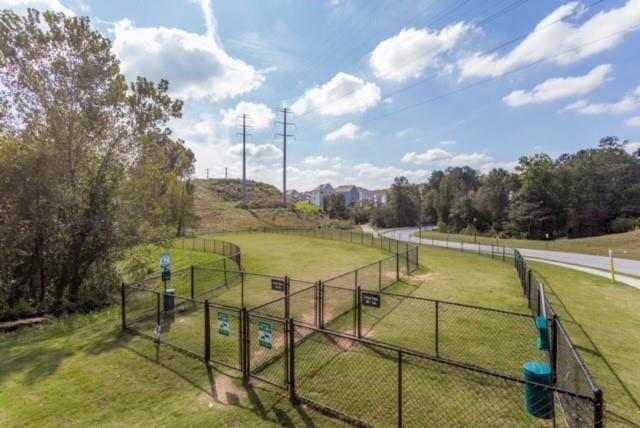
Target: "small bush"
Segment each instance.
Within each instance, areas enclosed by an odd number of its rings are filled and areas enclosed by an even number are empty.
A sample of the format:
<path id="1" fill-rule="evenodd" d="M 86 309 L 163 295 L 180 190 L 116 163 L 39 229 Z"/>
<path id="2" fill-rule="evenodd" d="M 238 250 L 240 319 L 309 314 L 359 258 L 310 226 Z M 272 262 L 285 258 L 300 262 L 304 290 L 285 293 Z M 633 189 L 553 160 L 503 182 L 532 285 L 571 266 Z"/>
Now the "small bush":
<path id="1" fill-rule="evenodd" d="M 11 321 L 30 317 L 36 314 L 35 308 L 25 299 L 20 299 L 15 305 L 11 306 L 6 306 L 0 307 L 0 321 Z"/>
<path id="2" fill-rule="evenodd" d="M 440 220 L 437 224 L 437 231 L 441 233 L 448 233 L 448 226 L 444 221 Z"/>
<path id="3" fill-rule="evenodd" d="M 610 225 L 610 231 L 614 233 L 622 233 L 630 231 L 640 227 L 640 218 L 620 217 L 612 221 Z"/>

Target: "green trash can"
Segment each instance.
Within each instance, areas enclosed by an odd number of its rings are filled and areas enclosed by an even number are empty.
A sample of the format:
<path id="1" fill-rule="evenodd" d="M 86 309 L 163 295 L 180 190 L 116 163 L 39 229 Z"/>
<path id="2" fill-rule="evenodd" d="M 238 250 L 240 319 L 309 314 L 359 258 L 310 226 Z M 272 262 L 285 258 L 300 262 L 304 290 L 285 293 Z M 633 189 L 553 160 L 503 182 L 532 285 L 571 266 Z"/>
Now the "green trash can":
<path id="1" fill-rule="evenodd" d="M 552 419 L 554 415 L 554 399 L 553 390 L 549 388 L 544 388 L 540 386 L 527 383 L 525 385 L 525 398 L 527 410 L 532 416 L 542 419 Z M 549 365 L 543 363 L 532 361 L 524 363 L 524 376 L 526 381 L 544 385 L 552 386 L 552 371 Z"/>
<path id="2" fill-rule="evenodd" d="M 538 347 L 540 350 L 547 351 L 550 349 L 549 331 L 548 320 L 543 316 L 538 316 L 536 319 L 536 323 L 539 333 L 538 343 Z"/>
<path id="3" fill-rule="evenodd" d="M 175 289 L 166 289 L 163 294 L 163 301 L 164 313 L 173 311 L 175 304 Z"/>

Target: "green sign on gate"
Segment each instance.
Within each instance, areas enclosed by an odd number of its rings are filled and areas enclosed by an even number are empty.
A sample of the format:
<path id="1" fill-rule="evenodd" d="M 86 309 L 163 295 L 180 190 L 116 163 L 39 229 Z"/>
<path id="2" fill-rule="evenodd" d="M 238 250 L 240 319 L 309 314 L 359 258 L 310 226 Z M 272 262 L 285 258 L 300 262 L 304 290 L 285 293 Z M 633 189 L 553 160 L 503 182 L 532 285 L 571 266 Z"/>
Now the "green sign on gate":
<path id="1" fill-rule="evenodd" d="M 230 326 L 229 317 L 227 313 L 222 312 L 218 312 L 217 318 L 218 320 L 218 331 L 219 335 L 228 336 L 230 335 Z"/>
<path id="2" fill-rule="evenodd" d="M 268 349 L 272 349 L 272 326 L 268 323 L 263 321 L 259 321 L 259 344 L 260 346 Z"/>

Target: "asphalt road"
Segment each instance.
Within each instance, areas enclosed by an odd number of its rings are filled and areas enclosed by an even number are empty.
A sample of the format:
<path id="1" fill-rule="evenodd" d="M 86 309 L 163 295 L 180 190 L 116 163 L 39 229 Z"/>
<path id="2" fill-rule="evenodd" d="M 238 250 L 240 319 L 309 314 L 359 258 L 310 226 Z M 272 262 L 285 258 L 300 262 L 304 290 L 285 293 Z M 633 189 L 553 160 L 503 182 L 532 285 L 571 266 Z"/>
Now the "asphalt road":
<path id="1" fill-rule="evenodd" d="M 547 260 L 566 264 L 589 267 L 608 271 L 610 267 L 608 257 L 566 252 L 528 249 L 518 249 L 525 258 L 534 258 L 543 261 Z M 450 241 L 434 240 L 427 238 L 421 239 L 413 235 L 419 230 L 415 227 L 388 231 L 383 233 L 388 237 L 404 241 L 408 241 L 430 245 L 458 249 L 462 248 L 472 250 L 470 249 L 478 250 L 478 244 L 463 243 Z M 638 276 L 640 276 L 640 261 L 617 258 L 614 257 L 616 272 Z M 491 251 L 491 245 L 484 245 L 480 244 L 480 251 L 487 252 Z"/>

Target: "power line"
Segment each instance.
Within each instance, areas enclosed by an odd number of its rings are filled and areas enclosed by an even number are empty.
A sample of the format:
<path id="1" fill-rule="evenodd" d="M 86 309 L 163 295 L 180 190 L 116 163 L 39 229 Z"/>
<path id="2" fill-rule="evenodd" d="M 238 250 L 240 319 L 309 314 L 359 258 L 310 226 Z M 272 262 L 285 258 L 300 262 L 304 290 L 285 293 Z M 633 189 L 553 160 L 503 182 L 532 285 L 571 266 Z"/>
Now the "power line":
<path id="1" fill-rule="evenodd" d="M 597 43 L 608 38 L 640 29 L 640 25 L 620 31 L 608 34 L 608 35 L 591 41 L 577 46 L 550 57 L 541 59 L 537 61 L 530 63 L 524 65 L 508 71 L 498 76 L 493 76 L 436 96 L 421 101 L 401 108 L 388 113 L 364 120 L 359 123 L 363 124 L 368 123 L 400 113 L 462 92 L 490 82 L 498 79 L 502 77 L 551 60 L 586 46 Z M 324 134 L 324 133 L 308 137 L 310 139 L 315 138 Z"/>
<path id="2" fill-rule="evenodd" d="M 548 23 L 529 32 L 523 33 L 492 48 L 484 51 L 478 54 L 476 59 L 469 62 L 471 63 L 479 61 L 479 57 L 481 57 L 497 51 L 540 31 L 558 23 L 578 13 L 578 11 L 575 11 L 570 14 L 566 15 Z M 403 92 L 434 79 L 438 77 L 437 73 L 422 78 L 408 85 L 385 95 L 388 97 Z M 399 65 L 378 77 L 384 77 L 420 59 L 419 57 Z M 357 92 L 358 88 L 353 90 L 342 95 L 334 100 L 334 103 Z M 316 107 L 301 114 L 298 116 L 304 116 L 308 114 L 319 110 L 321 107 Z M 588 6 L 590 8 L 595 6 L 605 1 L 606 0 L 598 0 Z"/>

